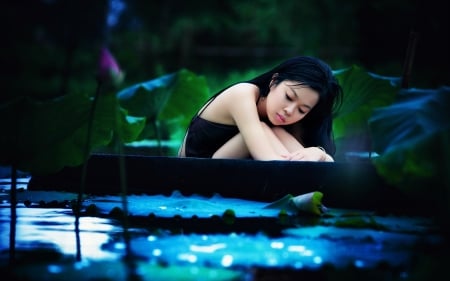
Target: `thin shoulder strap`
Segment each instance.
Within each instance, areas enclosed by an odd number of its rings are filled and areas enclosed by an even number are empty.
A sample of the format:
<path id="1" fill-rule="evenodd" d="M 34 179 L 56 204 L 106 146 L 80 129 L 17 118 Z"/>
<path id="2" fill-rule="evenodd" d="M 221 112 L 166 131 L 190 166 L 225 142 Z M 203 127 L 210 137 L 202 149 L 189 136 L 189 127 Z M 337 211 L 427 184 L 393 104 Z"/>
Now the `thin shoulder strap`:
<path id="1" fill-rule="evenodd" d="M 202 113 L 209 105 L 221 92 L 217 93 L 219 94 L 216 94 L 209 99 L 208 99 L 204 105 L 194 117 L 199 116 L 202 114 Z"/>
<path id="2" fill-rule="evenodd" d="M 237 82 L 235 83 L 230 85 L 225 88 L 224 88 L 212 96 L 208 99 L 200 110 L 192 117 L 194 118 L 201 115 L 202 113 L 215 98 L 221 94 L 226 90 L 231 87 L 237 84 L 241 83 L 243 82 Z"/>

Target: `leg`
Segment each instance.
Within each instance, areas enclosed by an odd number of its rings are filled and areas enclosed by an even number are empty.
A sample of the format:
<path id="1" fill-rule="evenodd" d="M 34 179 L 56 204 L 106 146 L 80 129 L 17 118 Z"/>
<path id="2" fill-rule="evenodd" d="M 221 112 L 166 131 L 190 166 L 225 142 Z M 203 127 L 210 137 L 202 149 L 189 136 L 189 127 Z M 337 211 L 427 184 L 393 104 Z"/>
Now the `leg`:
<path id="1" fill-rule="evenodd" d="M 238 133 L 215 152 L 212 158 L 219 158 L 240 159 L 244 159 L 249 157 L 250 155 L 246 145 L 242 136 L 240 133 Z"/>
<path id="2" fill-rule="evenodd" d="M 182 143 L 178 151 L 178 157 L 183 157 L 187 156 L 185 154 L 185 138 L 184 138 Z"/>
<path id="3" fill-rule="evenodd" d="M 178 157 L 186 157 L 185 150 L 185 145 L 188 132 L 186 132 L 184 137 L 183 138 L 182 143 L 178 151 Z"/>

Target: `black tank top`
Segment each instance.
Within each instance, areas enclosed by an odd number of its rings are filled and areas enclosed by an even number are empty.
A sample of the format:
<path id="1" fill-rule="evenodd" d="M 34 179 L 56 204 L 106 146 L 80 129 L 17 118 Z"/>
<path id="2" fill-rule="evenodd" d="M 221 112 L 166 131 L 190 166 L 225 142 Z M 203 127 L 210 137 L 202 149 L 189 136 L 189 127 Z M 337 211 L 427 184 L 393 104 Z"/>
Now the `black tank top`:
<path id="1" fill-rule="evenodd" d="M 233 125 L 228 125 L 212 122 L 204 119 L 197 115 L 196 115 L 191 122 L 186 139 L 185 146 L 185 155 L 188 157 L 211 158 L 216 151 L 224 144 L 239 132 L 237 126 Z"/>

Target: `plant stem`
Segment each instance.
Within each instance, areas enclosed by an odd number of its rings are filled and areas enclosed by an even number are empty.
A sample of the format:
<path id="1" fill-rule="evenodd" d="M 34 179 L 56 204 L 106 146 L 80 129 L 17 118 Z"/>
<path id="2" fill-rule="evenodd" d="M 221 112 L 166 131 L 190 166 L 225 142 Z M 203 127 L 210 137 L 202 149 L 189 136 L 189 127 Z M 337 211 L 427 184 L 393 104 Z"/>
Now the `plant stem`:
<path id="1" fill-rule="evenodd" d="M 92 128 L 94 117 L 95 111 L 100 93 L 102 84 L 100 80 L 97 80 L 97 87 L 94 99 L 89 113 L 88 122 L 87 134 L 84 153 L 84 162 L 82 168 L 81 181 L 80 188 L 77 199 L 75 209 L 75 224 L 76 246 L 76 260 L 81 262 L 81 246 L 79 224 L 81 210 L 82 200 L 85 188 L 86 182 L 87 168 L 90 152 L 90 146 L 92 134 Z"/>
<path id="2" fill-rule="evenodd" d="M 123 232 L 125 247 L 125 261 L 128 271 L 128 280 L 140 280 L 136 272 L 136 266 L 133 259 L 133 254 L 131 248 L 131 240 L 129 231 L 128 216 L 127 187 L 126 169 L 122 137 L 119 122 L 120 114 L 120 110 L 118 107 L 115 111 L 115 133 L 116 139 L 115 143 L 117 154 L 118 152 L 119 165 L 120 187 L 123 212 L 122 222 Z"/>
<path id="3" fill-rule="evenodd" d="M 155 118 L 154 122 L 153 120 L 153 125 L 157 140 L 158 152 L 160 156 L 163 156 L 162 144 L 161 140 L 160 127 L 157 119 Z"/>
<path id="4" fill-rule="evenodd" d="M 410 87 L 410 81 L 412 69 L 415 53 L 416 48 L 419 36 L 419 33 L 415 31 L 411 31 L 409 37 L 405 60 L 403 68 L 402 81 L 402 85 L 400 86 L 404 89 L 406 89 Z"/>

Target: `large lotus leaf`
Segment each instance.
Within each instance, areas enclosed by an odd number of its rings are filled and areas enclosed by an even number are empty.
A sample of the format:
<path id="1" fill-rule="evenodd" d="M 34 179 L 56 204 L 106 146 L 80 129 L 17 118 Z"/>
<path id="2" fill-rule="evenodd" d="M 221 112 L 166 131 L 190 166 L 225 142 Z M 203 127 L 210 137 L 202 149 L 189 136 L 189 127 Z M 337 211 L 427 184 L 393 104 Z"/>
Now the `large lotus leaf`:
<path id="1" fill-rule="evenodd" d="M 397 101 L 392 105 L 375 110 L 369 122 L 374 149 L 381 155 L 373 160 L 379 173 L 391 184 L 411 193 L 415 194 L 450 185 L 448 173 L 450 169 L 450 151 L 449 147 L 450 141 L 450 111 L 450 87 L 442 87 L 438 89 L 416 89 L 402 90 Z"/>
<path id="2" fill-rule="evenodd" d="M 66 166 L 76 166 L 82 164 L 85 160 L 85 148 L 87 137 L 89 112 L 92 106 L 92 99 L 84 95 L 68 94 L 55 99 L 44 101 L 39 101 L 28 98 L 23 98 L 1 105 L 0 122 L 2 133 L 0 140 L 0 164 L 5 165 L 15 164 L 17 169 L 37 174 L 51 173 L 59 170 Z M 139 134 L 145 123 L 145 119 L 128 120 L 119 106 L 116 98 L 112 95 L 100 95 L 93 121 L 91 138 L 89 150 L 98 147 L 107 145 L 111 142 L 116 123 L 114 119 L 118 116 L 118 128 L 122 129 L 119 135 L 126 139 L 131 141 L 133 137 Z"/>
<path id="3" fill-rule="evenodd" d="M 119 121 L 118 125 L 119 127 L 117 131 L 120 133 L 120 139 L 121 143 L 127 143 L 135 141 L 137 139 L 144 128 L 146 123 L 146 117 L 140 117 L 130 116 L 126 110 L 118 106 L 120 111 L 119 117 Z"/>
<path id="4" fill-rule="evenodd" d="M 368 134 L 368 120 L 374 109 L 391 104 L 394 100 L 399 88 L 398 86 L 399 78 L 385 77 L 368 72 L 357 66 L 335 71 L 335 75 L 343 89 L 344 97 L 343 103 L 333 123 L 333 127 L 334 135 L 337 140 L 354 136 L 364 135 Z"/>
<path id="5" fill-rule="evenodd" d="M 127 109 L 130 114 L 134 116 L 142 116 L 147 117 L 149 121 L 155 120 L 168 100 L 171 93 L 171 90 L 177 79 L 177 73 L 172 73 L 151 80 L 133 85 L 120 91 L 117 95 L 117 97 L 123 107 Z"/>
<path id="6" fill-rule="evenodd" d="M 185 69 L 182 69 L 177 72 L 162 76 L 158 78 L 134 85 L 123 90 L 118 93 L 118 98 L 122 106 L 128 110 L 131 115 L 147 117 L 147 121 L 164 121 L 167 123 L 176 123 L 177 125 L 171 127 L 171 132 L 172 138 L 179 138 L 181 132 L 186 129 L 192 116 L 206 100 L 209 96 L 209 90 L 205 78 Z"/>
<path id="7" fill-rule="evenodd" d="M 199 76 L 192 72 L 185 69 L 183 69 L 178 72 L 176 82 L 169 98 L 159 117 L 162 120 L 175 121 L 179 125 L 176 127 L 172 127 L 173 131 L 171 133 L 173 139 L 178 139 L 182 138 L 186 129 L 193 116 L 205 102 L 209 98 L 210 94 L 209 88 L 206 80 L 204 76 Z"/>

